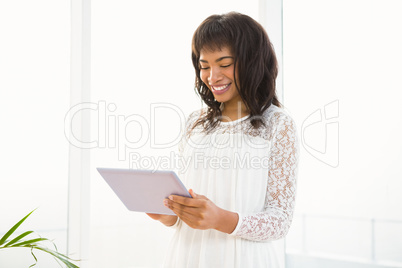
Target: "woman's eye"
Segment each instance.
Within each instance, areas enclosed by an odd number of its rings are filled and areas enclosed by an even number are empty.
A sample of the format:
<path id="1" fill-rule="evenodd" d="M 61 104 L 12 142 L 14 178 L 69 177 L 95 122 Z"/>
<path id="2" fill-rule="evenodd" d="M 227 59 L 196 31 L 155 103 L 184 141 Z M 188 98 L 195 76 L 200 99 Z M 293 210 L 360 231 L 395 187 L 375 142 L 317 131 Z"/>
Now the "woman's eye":
<path id="1" fill-rule="evenodd" d="M 209 67 L 200 67 L 201 70 L 205 70 L 209 69 Z"/>
<path id="2" fill-rule="evenodd" d="M 228 64 L 230 65 L 224 65 L 220 67 L 225 68 L 232 66 L 231 65 L 233 64 Z"/>

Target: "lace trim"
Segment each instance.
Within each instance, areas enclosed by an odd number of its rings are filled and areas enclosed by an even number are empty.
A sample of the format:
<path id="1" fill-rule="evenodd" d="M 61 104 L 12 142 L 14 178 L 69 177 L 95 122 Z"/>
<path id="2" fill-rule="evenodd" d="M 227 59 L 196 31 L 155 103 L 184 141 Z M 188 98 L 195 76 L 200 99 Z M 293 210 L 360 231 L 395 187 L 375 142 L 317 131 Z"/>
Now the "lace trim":
<path id="1" fill-rule="evenodd" d="M 232 124 L 219 124 L 214 131 L 215 134 L 229 134 L 242 133 L 254 137 L 260 137 L 266 140 L 271 140 L 272 138 L 273 126 L 277 125 L 281 112 L 270 112 L 270 108 L 263 114 L 262 118 L 265 124 L 265 125 L 257 129 L 253 128 L 251 124 L 249 119 L 241 120 Z M 203 133 L 204 129 L 200 125 L 193 129 L 194 124 L 199 118 L 202 115 L 206 112 L 206 108 L 193 112 L 189 117 L 187 121 L 186 127 L 186 131 L 184 136 L 188 138 L 194 133 Z"/>

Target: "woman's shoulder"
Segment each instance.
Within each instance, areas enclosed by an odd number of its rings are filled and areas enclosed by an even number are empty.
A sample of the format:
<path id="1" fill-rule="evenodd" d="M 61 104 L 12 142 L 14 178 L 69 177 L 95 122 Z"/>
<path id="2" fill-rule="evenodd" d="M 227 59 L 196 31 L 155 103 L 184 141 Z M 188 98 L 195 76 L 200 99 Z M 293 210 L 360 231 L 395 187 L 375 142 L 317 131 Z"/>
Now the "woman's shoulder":
<path id="1" fill-rule="evenodd" d="M 206 114 L 207 110 L 207 107 L 204 107 L 193 111 L 189 114 L 187 118 L 187 122 L 194 121 L 195 121 L 202 116 Z"/>
<path id="2" fill-rule="evenodd" d="M 291 113 L 286 107 L 280 107 L 273 104 L 272 103 L 268 109 L 264 111 L 263 115 L 262 115 L 267 126 L 268 125 L 278 125 L 282 123 L 290 123 L 295 124 L 295 122 Z"/>
<path id="3" fill-rule="evenodd" d="M 289 110 L 285 108 L 276 106 L 277 105 L 272 104 L 262 115 L 264 123 L 263 127 L 259 129 L 260 136 L 266 139 L 270 140 L 274 138 L 278 133 L 282 133 L 290 131 L 296 135 L 297 131 L 297 126 L 295 121 Z"/>

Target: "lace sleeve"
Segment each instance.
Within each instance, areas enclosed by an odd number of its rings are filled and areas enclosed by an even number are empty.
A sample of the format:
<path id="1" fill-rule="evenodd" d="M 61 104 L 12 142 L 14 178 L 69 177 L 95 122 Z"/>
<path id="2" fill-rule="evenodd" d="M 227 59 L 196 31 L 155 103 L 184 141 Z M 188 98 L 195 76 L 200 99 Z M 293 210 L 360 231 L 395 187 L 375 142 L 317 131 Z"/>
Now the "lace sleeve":
<path id="1" fill-rule="evenodd" d="M 276 240 L 284 237 L 288 231 L 292 220 L 295 203 L 296 185 L 297 170 L 299 155 L 299 147 L 296 126 L 291 117 L 285 114 L 275 114 L 273 123 L 277 126 L 272 139 L 271 153 L 269 161 L 268 180 L 267 193 L 263 212 L 252 213 L 245 215 L 239 214 L 239 221 L 236 228 L 231 234 L 235 236 L 250 240 L 259 241 L 267 241 Z"/>

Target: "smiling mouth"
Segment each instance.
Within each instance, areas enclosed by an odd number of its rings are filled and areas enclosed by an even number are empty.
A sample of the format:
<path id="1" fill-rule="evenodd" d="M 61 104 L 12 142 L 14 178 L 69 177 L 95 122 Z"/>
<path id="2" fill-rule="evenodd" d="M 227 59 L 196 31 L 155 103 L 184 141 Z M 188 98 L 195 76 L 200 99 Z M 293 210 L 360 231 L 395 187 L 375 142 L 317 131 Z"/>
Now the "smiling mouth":
<path id="1" fill-rule="evenodd" d="M 227 84 L 220 86 L 211 86 L 211 88 L 215 91 L 219 91 L 217 92 L 223 91 L 229 87 L 230 86 L 230 82 L 229 84 Z"/>

